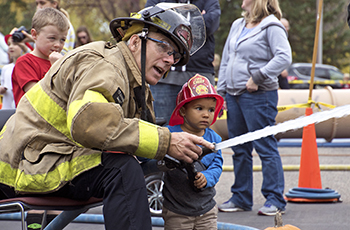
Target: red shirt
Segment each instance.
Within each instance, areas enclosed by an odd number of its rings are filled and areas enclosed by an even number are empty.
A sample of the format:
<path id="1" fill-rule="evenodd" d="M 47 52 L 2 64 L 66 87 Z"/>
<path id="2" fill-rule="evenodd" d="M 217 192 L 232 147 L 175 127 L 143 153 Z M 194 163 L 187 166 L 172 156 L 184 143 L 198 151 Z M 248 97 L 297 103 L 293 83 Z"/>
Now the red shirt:
<path id="1" fill-rule="evenodd" d="M 37 82 L 42 79 L 51 66 L 50 60 L 43 59 L 35 56 L 29 53 L 28 53 L 18 58 L 16 62 L 12 75 L 12 82 L 14 98 L 16 106 L 16 108 L 20 100 L 25 93 L 23 89 L 26 84 L 30 82 Z"/>

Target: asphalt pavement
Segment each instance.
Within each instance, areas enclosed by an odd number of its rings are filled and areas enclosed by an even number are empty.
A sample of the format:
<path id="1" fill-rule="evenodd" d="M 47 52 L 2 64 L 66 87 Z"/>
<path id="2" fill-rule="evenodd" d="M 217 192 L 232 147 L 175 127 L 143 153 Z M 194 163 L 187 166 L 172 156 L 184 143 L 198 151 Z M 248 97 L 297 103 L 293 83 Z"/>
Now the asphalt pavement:
<path id="1" fill-rule="evenodd" d="M 350 166 L 350 145 L 329 145 L 321 145 L 317 148 L 320 165 L 330 166 L 328 171 L 320 170 L 322 183 L 322 188 L 330 188 L 336 190 L 341 196 L 342 202 L 332 203 L 296 203 L 288 202 L 286 209 L 286 213 L 282 216 L 284 224 L 288 224 L 293 225 L 303 230 L 350 230 L 350 170 L 344 170 L 340 171 L 334 166 L 343 165 Z M 253 211 L 230 213 L 225 213 L 219 212 L 218 217 L 218 223 L 231 223 L 227 229 L 263 229 L 274 226 L 274 216 L 261 216 L 257 215 L 258 209 L 263 205 L 265 200 L 260 191 L 262 180 L 262 175 L 261 171 L 254 171 L 253 183 L 254 183 Z M 216 187 L 217 193 L 215 199 L 219 205 L 229 199 L 231 195 L 230 188 L 234 180 L 234 175 L 232 171 L 224 171 Z M 282 160 L 284 166 L 289 165 L 293 165 L 298 166 L 300 162 L 301 149 L 300 144 L 288 145 L 280 145 L 279 149 Z M 299 175 L 299 171 L 292 168 L 284 171 L 285 179 L 285 192 L 293 188 L 298 187 Z M 104 224 L 86 223 L 71 223 L 64 230 L 104 230 Z M 21 229 L 20 221 L 8 220 L 0 220 L 0 230 L 15 229 Z M 228 166 L 232 165 L 232 151 L 229 149 L 223 149 L 224 165 Z M 88 211 L 88 213 L 98 214 L 102 214 L 101 206 Z M 256 153 L 253 153 L 253 159 L 254 165 L 260 165 L 260 160 Z M 164 229 L 161 227 L 154 227 L 153 230 L 159 230 Z"/>

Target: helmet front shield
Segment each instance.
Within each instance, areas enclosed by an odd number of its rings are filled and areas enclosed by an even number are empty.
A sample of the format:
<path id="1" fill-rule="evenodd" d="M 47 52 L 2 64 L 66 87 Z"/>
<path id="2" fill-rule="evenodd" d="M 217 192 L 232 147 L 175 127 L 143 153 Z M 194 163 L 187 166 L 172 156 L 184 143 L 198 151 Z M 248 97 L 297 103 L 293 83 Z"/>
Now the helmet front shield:
<path id="1" fill-rule="evenodd" d="M 200 11 L 195 5 L 191 4 L 168 3 L 160 3 L 156 5 L 156 6 L 166 11 L 167 10 L 173 10 L 178 13 L 182 15 L 190 22 L 191 26 L 192 35 L 193 41 L 192 46 L 190 51 L 190 55 L 192 55 L 200 49 L 204 44 L 206 40 L 206 32 L 205 23 L 202 15 Z"/>
<path id="2" fill-rule="evenodd" d="M 175 66 L 185 65 L 188 61 L 191 54 L 192 56 L 197 50 L 203 46 L 206 39 L 206 30 L 204 20 L 199 9 L 194 5 L 190 4 L 168 3 L 160 3 L 152 7 L 145 8 L 137 13 L 131 14 L 131 17 L 126 17 L 113 19 L 110 24 L 110 30 L 117 42 L 127 39 L 131 34 L 137 32 L 132 30 L 127 30 L 134 24 L 139 23 L 143 23 L 158 29 L 171 38 L 178 46 L 179 50 L 183 57 Z"/>

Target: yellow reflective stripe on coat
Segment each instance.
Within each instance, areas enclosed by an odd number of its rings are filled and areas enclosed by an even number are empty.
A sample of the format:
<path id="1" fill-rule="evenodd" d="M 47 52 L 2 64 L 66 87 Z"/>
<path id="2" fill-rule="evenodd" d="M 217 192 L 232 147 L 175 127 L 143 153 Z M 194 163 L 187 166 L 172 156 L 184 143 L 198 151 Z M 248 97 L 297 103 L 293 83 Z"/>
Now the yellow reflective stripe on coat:
<path id="1" fill-rule="evenodd" d="M 0 182 L 14 187 L 17 191 L 30 192 L 47 192 L 51 191 L 55 189 L 64 182 L 71 181 L 75 176 L 100 164 L 101 160 L 101 154 L 99 151 L 98 153 L 74 158 L 70 161 L 65 162 L 59 165 L 53 170 L 47 173 L 34 175 L 26 174 L 22 170 L 13 168 L 7 163 L 0 161 L 0 166 L 2 169 L 2 173 L 0 176 Z"/>
<path id="2" fill-rule="evenodd" d="M 135 153 L 135 155 L 148 158 L 153 158 L 156 154 L 158 149 L 159 141 L 158 126 L 155 125 L 151 123 L 140 120 L 139 123 L 139 145 L 137 150 Z"/>
<path id="3" fill-rule="evenodd" d="M 70 133 L 67 127 L 66 115 L 66 111 L 55 102 L 49 96 L 42 88 L 39 82 L 32 87 L 25 95 L 28 100 L 31 104 L 33 108 L 37 111 L 40 116 L 44 118 L 47 122 L 60 132 L 72 140 Z M 54 116 L 51 115 L 54 114 Z"/>
<path id="4" fill-rule="evenodd" d="M 4 125 L 4 127 L 3 127 L 1 131 L 0 129 L 0 141 L 3 137 L 3 135 L 6 129 L 6 125 Z"/>
<path id="5" fill-rule="evenodd" d="M 71 131 L 71 127 L 73 119 L 78 112 L 85 104 L 93 102 L 106 103 L 108 103 L 107 99 L 100 93 L 95 91 L 89 90 L 87 90 L 84 94 L 83 99 L 74 101 L 70 104 L 68 111 L 68 122 L 67 126 Z"/>

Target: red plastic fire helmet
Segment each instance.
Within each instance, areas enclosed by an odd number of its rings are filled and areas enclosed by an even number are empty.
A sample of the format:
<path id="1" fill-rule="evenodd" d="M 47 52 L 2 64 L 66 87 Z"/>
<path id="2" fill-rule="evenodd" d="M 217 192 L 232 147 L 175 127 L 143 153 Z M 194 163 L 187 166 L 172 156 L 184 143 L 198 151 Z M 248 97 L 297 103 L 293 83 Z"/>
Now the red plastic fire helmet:
<path id="1" fill-rule="evenodd" d="M 184 120 L 182 116 L 181 116 L 179 112 L 181 107 L 187 103 L 194 100 L 202 98 L 212 97 L 216 99 L 216 104 L 213 121 L 211 125 L 215 122 L 219 113 L 222 108 L 224 101 L 224 99 L 217 93 L 215 89 L 207 78 L 199 74 L 194 75 L 189 81 L 184 84 L 181 90 L 178 94 L 176 101 L 176 107 L 173 112 L 170 119 L 169 124 L 171 126 L 184 124 Z"/>

